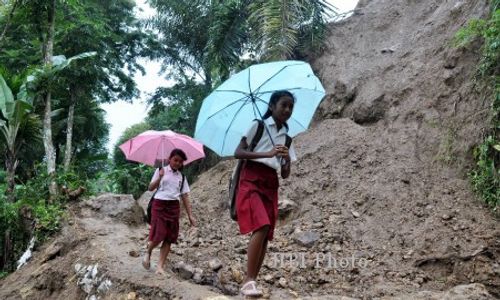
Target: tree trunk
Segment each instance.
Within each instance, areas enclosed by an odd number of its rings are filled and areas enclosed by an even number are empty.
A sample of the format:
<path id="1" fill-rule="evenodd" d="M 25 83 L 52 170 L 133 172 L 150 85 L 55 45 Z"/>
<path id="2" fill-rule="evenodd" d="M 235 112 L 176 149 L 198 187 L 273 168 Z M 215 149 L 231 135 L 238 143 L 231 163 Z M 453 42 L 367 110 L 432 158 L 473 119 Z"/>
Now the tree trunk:
<path id="1" fill-rule="evenodd" d="M 11 240 L 10 229 L 7 229 L 4 233 L 4 246 L 2 250 L 2 262 L 1 262 L 3 270 L 8 269 L 11 255 L 12 255 L 12 245 Z"/>
<path id="2" fill-rule="evenodd" d="M 15 201 L 15 171 L 18 165 L 18 160 L 15 159 L 15 154 L 14 154 L 9 151 L 8 150 L 5 162 L 7 175 L 7 197 L 8 201 L 13 202 Z"/>
<path id="3" fill-rule="evenodd" d="M 47 171 L 51 181 L 49 185 L 50 201 L 53 201 L 57 194 L 57 185 L 55 181 L 56 169 L 56 157 L 52 138 L 51 109 L 51 93 L 49 89 L 44 96 L 45 107 L 43 125 L 43 140 L 47 163 Z M 44 44 L 44 65 L 48 66 L 52 64 L 55 24 L 55 18 L 56 0 L 52 0 L 48 12 L 48 28 L 47 37 Z"/>
<path id="4" fill-rule="evenodd" d="M 76 104 L 77 93 L 76 93 L 75 89 L 71 88 L 70 87 L 70 92 L 71 102 L 69 108 L 67 122 L 67 131 L 66 142 L 64 162 L 64 171 L 68 173 L 72 157 L 72 138 L 73 134 L 74 116 L 74 112 Z"/>

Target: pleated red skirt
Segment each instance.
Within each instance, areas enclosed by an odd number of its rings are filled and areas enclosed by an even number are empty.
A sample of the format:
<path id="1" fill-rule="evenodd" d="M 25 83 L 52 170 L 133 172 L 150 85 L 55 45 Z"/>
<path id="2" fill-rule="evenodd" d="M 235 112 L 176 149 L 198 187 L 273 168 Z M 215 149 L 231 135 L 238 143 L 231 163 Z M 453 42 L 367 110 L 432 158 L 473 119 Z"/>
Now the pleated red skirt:
<path id="1" fill-rule="evenodd" d="M 278 214 L 278 192 L 279 182 L 276 170 L 263 164 L 248 160 L 244 164 L 241 171 L 237 199 L 236 199 L 238 222 L 241 235 L 253 232 L 266 225 L 271 226 L 267 236 L 268 240 L 272 240 L 274 235 L 274 231 Z"/>
<path id="2" fill-rule="evenodd" d="M 154 199 L 152 206 L 151 213 L 151 225 L 149 235 L 149 241 L 159 242 L 164 241 L 168 243 L 175 243 L 177 240 L 179 232 L 179 227 L 180 205 L 179 201 L 175 200 L 170 201 Z"/>

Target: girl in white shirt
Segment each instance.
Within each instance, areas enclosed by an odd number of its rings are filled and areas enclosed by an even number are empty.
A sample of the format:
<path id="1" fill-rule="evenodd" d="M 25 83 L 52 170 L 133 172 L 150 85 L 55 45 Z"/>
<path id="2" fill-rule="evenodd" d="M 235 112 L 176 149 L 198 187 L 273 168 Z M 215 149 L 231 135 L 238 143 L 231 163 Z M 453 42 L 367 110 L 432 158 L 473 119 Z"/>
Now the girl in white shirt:
<path id="1" fill-rule="evenodd" d="M 263 117 L 264 129 L 262 136 L 253 151 L 249 151 L 249 146 L 257 130 L 258 122 L 254 121 L 247 133 L 241 140 L 235 152 L 235 159 L 246 159 L 241 171 L 237 197 L 236 196 L 237 218 L 241 234 L 252 233 L 247 250 L 247 273 L 240 292 L 246 296 L 262 296 L 262 291 L 257 288 L 256 280 L 264 259 L 268 242 L 273 239 L 274 230 L 278 214 L 278 191 L 279 183 L 277 172 L 281 171 L 281 178 L 287 178 L 290 174 L 291 162 L 296 160 L 295 152 L 292 145 L 289 150 L 285 145 L 288 128 L 286 121 L 291 117 L 295 101 L 294 95 L 287 91 L 276 91 L 271 96 L 268 110 Z"/>
<path id="2" fill-rule="evenodd" d="M 195 226 L 195 221 L 192 212 L 188 194 L 190 190 L 187 180 L 180 172 L 187 157 L 185 153 L 179 149 L 175 149 L 171 152 L 167 166 L 156 170 L 149 186 L 150 191 L 157 189 L 154 198 L 151 211 L 151 225 L 149 235 L 148 251 L 143 260 L 143 265 L 145 269 L 150 269 L 150 259 L 153 249 L 161 243 L 160 256 L 156 271 L 156 274 L 165 275 L 164 265 L 167 257 L 170 251 L 171 244 L 176 242 L 178 237 L 179 229 L 180 201 L 182 200 L 188 216 L 191 226 Z"/>

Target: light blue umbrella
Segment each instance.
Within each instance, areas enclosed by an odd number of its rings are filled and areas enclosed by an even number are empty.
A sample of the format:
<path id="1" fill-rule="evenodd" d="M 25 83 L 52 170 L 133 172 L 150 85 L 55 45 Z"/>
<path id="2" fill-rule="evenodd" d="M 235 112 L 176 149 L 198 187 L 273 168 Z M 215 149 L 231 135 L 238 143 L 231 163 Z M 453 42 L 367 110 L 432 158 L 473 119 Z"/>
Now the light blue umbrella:
<path id="1" fill-rule="evenodd" d="M 280 90 L 287 90 L 295 96 L 296 100 L 291 118 L 288 120 L 289 130 L 288 134 L 292 137 L 307 129 L 315 111 L 325 94 L 325 91 L 319 80 L 314 74 L 309 64 L 301 61 L 279 61 L 269 63 L 254 65 L 232 76 L 204 99 L 197 121 L 194 137 L 222 157 L 233 156 L 234 152 L 242 137 L 246 132 L 254 119 L 261 119 L 267 110 L 270 97 L 273 92 Z"/>

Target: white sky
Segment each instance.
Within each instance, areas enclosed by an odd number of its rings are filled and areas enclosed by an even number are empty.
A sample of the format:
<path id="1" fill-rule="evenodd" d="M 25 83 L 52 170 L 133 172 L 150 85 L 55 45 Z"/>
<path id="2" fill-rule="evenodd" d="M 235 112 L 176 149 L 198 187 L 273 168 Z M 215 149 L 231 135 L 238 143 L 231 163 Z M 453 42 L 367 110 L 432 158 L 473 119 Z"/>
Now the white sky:
<path id="1" fill-rule="evenodd" d="M 135 100 L 131 103 L 120 101 L 110 104 L 103 104 L 102 108 L 107 112 L 106 121 L 111 125 L 109 138 L 108 149 L 110 153 L 116 142 L 125 129 L 144 120 L 147 115 L 147 108 L 144 101 L 148 98 L 148 94 L 152 93 L 158 87 L 163 86 L 167 86 L 168 82 L 162 76 L 158 75 L 160 68 L 160 63 L 144 60 L 140 60 L 141 66 L 142 64 L 146 71 L 145 77 L 138 74 L 135 78 L 138 88 L 141 92 L 141 97 Z M 338 8 L 338 13 L 342 13 L 353 9 L 359 0 L 329 0 L 329 2 Z M 137 11 L 137 15 L 142 18 L 148 17 L 154 14 L 154 10 L 147 5 L 145 0 L 136 0 L 137 5 L 143 11 Z"/>

